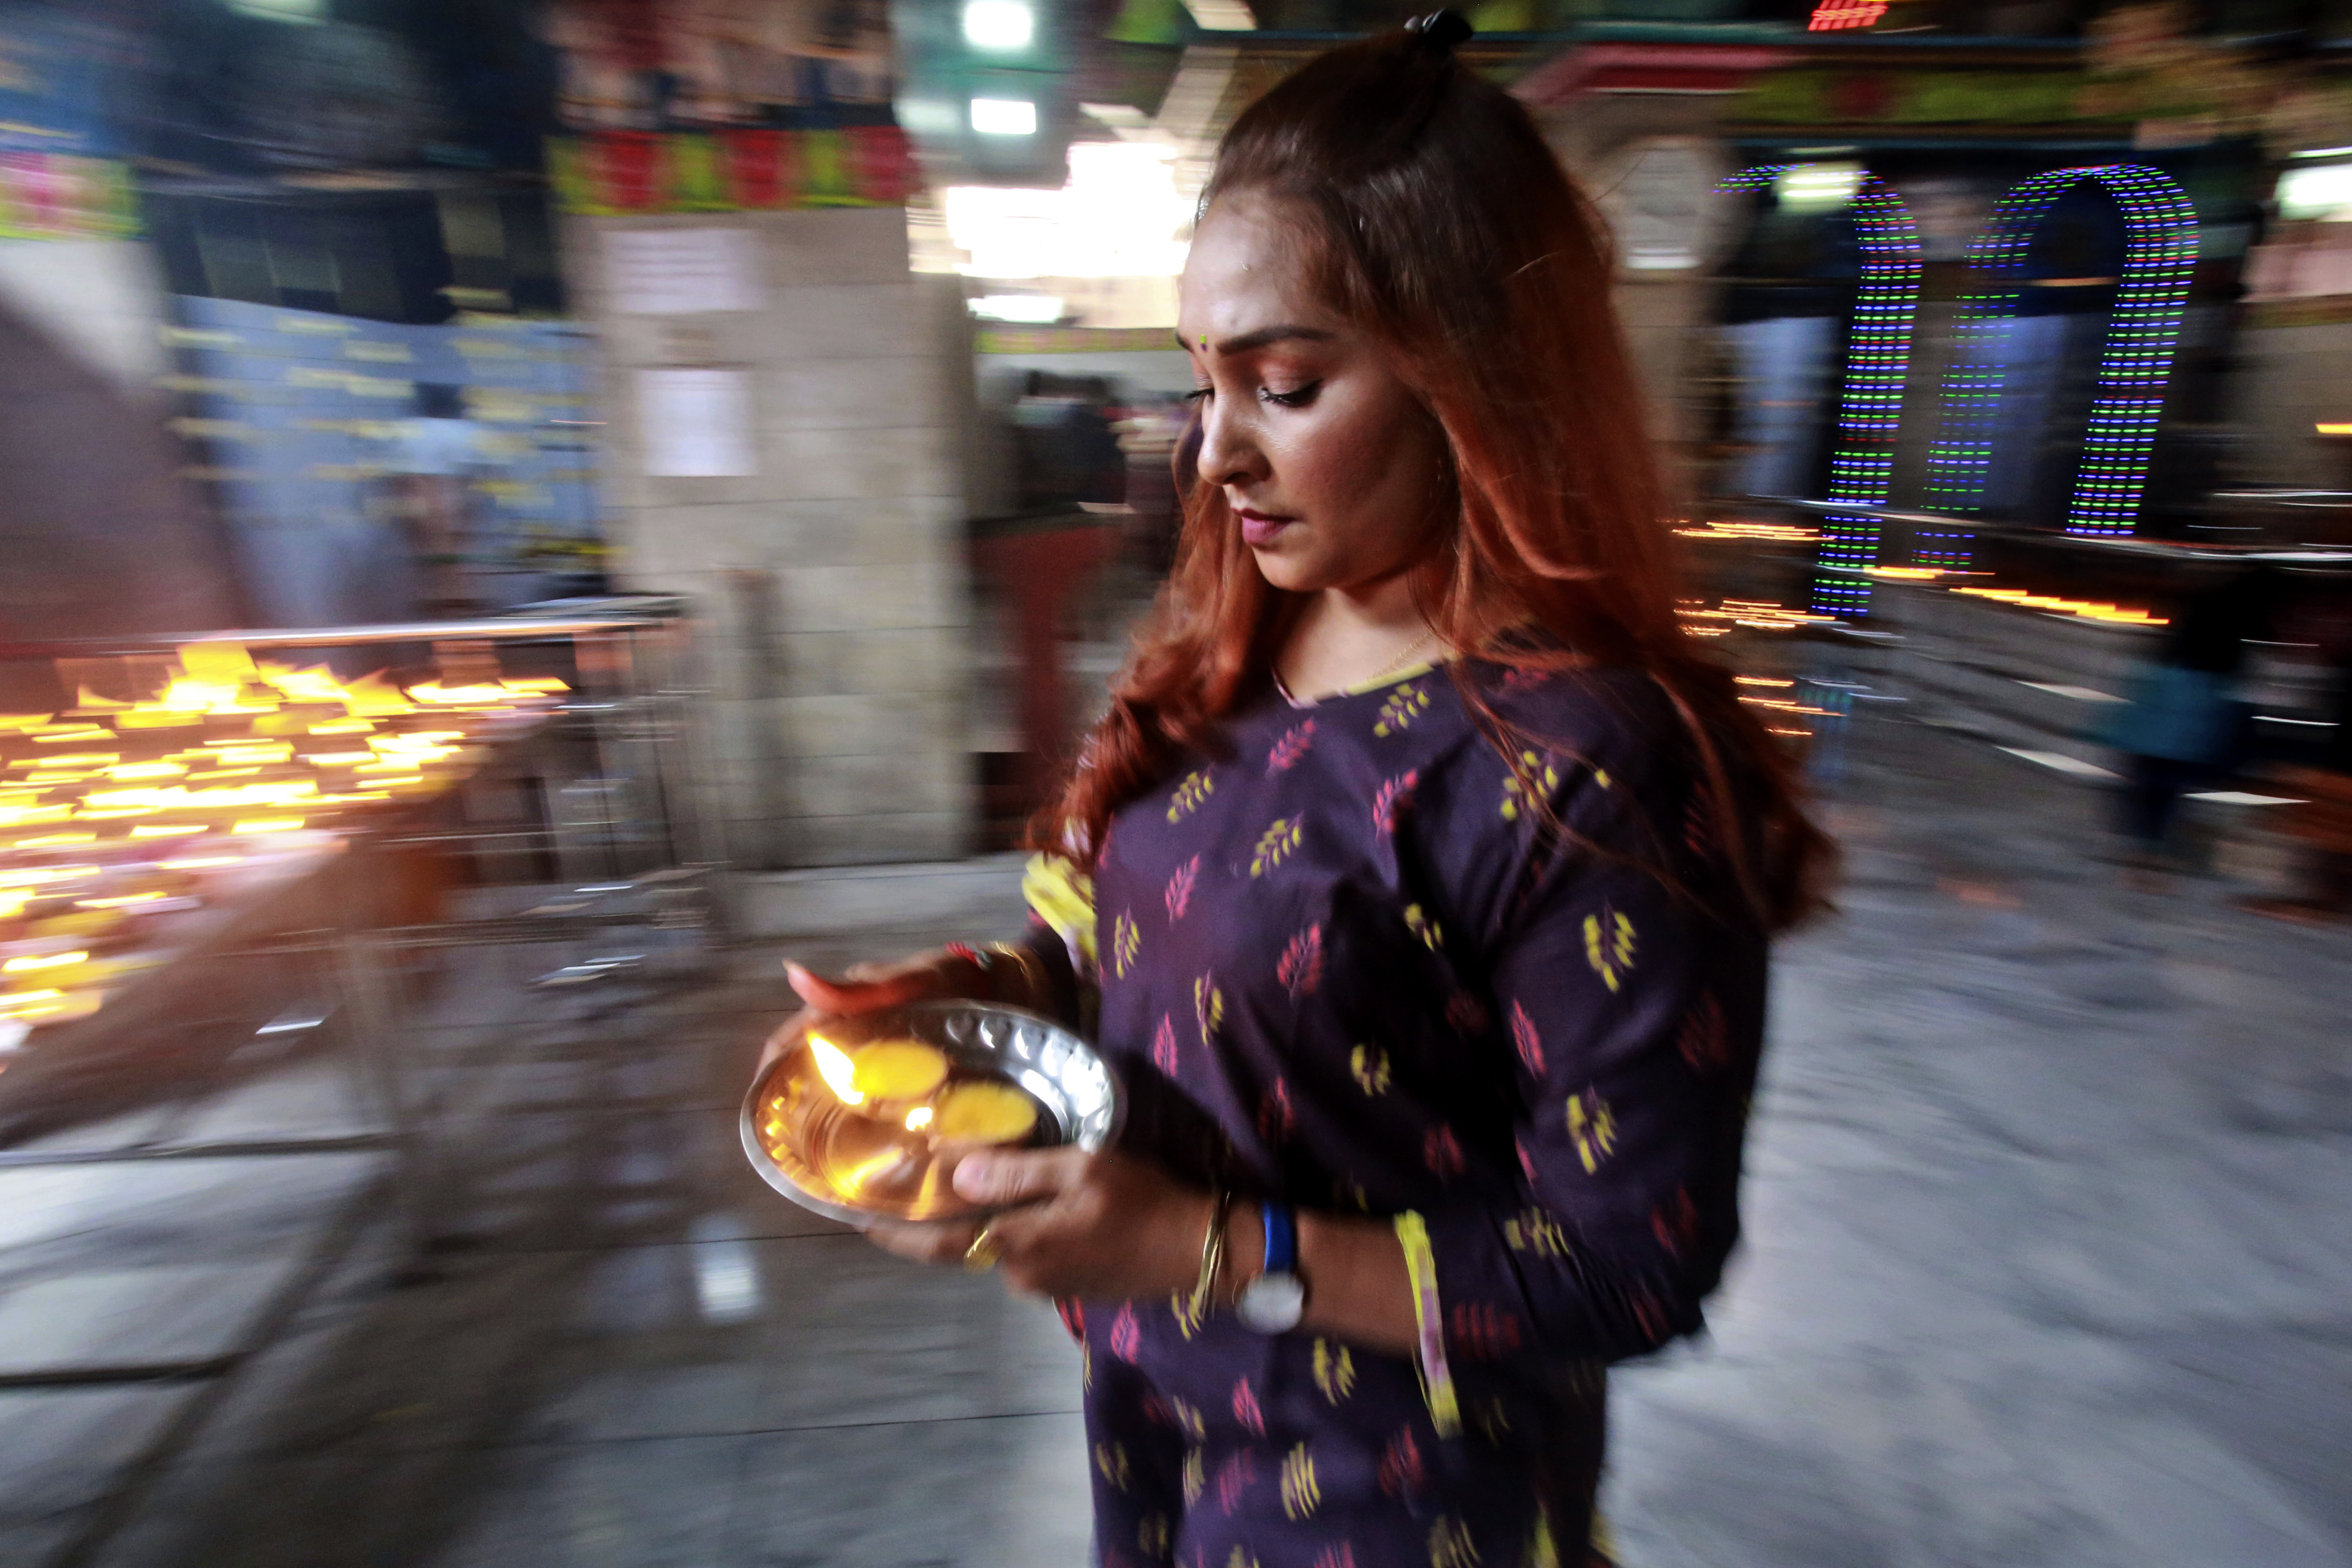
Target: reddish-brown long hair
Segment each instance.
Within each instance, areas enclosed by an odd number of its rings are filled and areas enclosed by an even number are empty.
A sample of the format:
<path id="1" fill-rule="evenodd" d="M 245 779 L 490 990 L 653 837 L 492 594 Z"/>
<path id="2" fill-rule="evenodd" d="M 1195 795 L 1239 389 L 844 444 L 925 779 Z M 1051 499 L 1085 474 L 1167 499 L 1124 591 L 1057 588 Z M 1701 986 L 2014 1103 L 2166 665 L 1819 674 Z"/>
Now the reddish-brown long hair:
<path id="1" fill-rule="evenodd" d="M 1676 617 L 1674 552 L 1639 393 L 1609 300 L 1613 266 L 1602 229 L 1519 103 L 1422 34 L 1398 30 L 1319 56 L 1249 107 L 1225 136 L 1203 204 L 1244 192 L 1289 207 L 1320 295 L 1377 342 L 1444 430 L 1451 458 L 1437 541 L 1412 580 L 1422 610 L 1450 647 L 1506 664 L 1564 669 L 1601 666 L 1646 669 L 1664 689 L 1691 735 L 1755 917 L 1777 930 L 1816 903 L 1830 850 L 1800 808 L 1787 760 L 1739 703 L 1728 674 L 1700 652 Z M 1264 581 L 1215 482 L 1192 483 L 1177 563 L 1064 788 L 1033 825 L 1033 843 L 1091 858 L 1112 813 L 1213 740 L 1217 721 L 1266 681 L 1274 651 L 1301 601 Z M 1461 688 L 1510 761 L 1517 755 L 1470 680 Z"/>

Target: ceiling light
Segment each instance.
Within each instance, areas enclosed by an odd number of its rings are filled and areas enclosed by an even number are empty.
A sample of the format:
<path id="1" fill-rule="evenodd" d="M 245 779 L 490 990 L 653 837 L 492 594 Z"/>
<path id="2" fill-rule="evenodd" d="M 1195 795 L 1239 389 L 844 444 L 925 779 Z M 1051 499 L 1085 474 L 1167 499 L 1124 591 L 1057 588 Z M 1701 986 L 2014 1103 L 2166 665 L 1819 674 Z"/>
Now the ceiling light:
<path id="1" fill-rule="evenodd" d="M 1034 37 L 1034 12 L 1023 0 L 969 0 L 962 10 L 962 26 L 965 41 L 973 47 L 995 51 L 1014 51 L 1029 47 Z"/>
<path id="2" fill-rule="evenodd" d="M 971 313 L 977 318 L 1027 324 L 1051 324 L 1059 321 L 1064 313 L 1065 301 L 1057 297 L 1029 295 L 987 295 L 968 301 Z"/>
<path id="3" fill-rule="evenodd" d="M 1036 132 L 1036 109 L 1034 103 L 1025 99 L 994 99 L 976 98 L 969 100 L 970 125 L 974 132 L 986 135 L 1029 136 Z"/>

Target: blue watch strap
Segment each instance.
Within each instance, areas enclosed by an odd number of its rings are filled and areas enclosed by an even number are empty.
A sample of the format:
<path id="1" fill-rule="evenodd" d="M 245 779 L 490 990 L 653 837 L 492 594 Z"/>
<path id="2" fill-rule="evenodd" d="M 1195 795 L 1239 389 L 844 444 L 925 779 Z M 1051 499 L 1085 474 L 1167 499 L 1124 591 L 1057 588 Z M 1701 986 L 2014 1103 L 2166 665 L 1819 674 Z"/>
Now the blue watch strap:
<path id="1" fill-rule="evenodd" d="M 1263 1219 L 1264 1245 L 1262 1274 L 1295 1273 L 1297 1258 L 1296 1228 L 1293 1212 L 1287 1205 L 1268 1201 L 1260 1204 Z"/>

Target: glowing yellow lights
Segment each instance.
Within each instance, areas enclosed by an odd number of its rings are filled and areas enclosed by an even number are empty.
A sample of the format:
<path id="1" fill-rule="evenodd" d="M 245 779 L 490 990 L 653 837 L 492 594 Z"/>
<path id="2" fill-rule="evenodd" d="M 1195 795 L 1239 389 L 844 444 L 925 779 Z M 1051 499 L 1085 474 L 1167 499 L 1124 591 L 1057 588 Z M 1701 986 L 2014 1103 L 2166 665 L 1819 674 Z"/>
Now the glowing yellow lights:
<path id="1" fill-rule="evenodd" d="M 164 869 L 188 871 L 229 867 L 245 863 L 246 857 L 232 855 L 196 858 L 188 858 L 160 861 L 158 865 Z"/>
<path id="2" fill-rule="evenodd" d="M 75 907 L 82 909 L 100 909 L 127 908 L 161 901 L 170 896 L 163 891 L 147 891 L 139 893 L 100 898 L 87 898 L 75 900 Z"/>
<path id="3" fill-rule="evenodd" d="M 64 993 L 52 988 L 0 994 L 0 1016 L 20 1017 L 25 1016 L 27 1010 L 40 1007 L 44 1004 L 62 999 Z"/>
<path id="4" fill-rule="evenodd" d="M 1909 581 L 1920 581 L 1932 580 L 1944 574 L 1943 570 L 1936 568 L 1874 566 L 1866 569 L 1867 575 L 1882 579 Z"/>
<path id="5" fill-rule="evenodd" d="M 1738 684 L 1769 688 L 1789 688 L 1794 685 L 1793 679 L 1744 675 L 1734 677 Z"/>
<path id="6" fill-rule="evenodd" d="M 909 1131 L 918 1131 L 930 1124 L 933 1115 L 932 1107 L 925 1105 L 916 1107 L 909 1110 L 905 1120 L 905 1126 Z"/>
<path id="7" fill-rule="evenodd" d="M 11 958 L 0 963 L 0 973 L 21 973 L 71 966 L 88 962 L 91 955 L 89 952 L 79 950 L 55 953 L 26 955 Z"/>
<path id="8" fill-rule="evenodd" d="M 849 1057 L 837 1047 L 817 1036 L 810 1035 L 808 1042 L 821 1078 L 842 1103 L 852 1106 L 863 1104 L 866 1097 L 856 1086 L 854 1066 Z"/>
<path id="9" fill-rule="evenodd" d="M 1694 526 L 1676 526 L 1674 531 L 1679 536 L 1702 540 L 1794 542 L 1811 542 L 1819 539 L 1819 531 L 1813 528 L 1782 523 L 1711 521 Z"/>
<path id="10" fill-rule="evenodd" d="M 295 831 L 303 827 L 306 819 L 299 816 L 239 820 L 232 825 L 230 831 L 235 834 L 263 834 Z"/>
<path id="11" fill-rule="evenodd" d="M 2168 620 L 2144 610 L 2121 607 L 2110 603 L 2073 600 L 2056 596 L 2034 595 L 2021 589 L 1967 587 L 1954 587 L 1951 592 L 2026 608 L 2049 611 L 2106 623 L 2158 626 L 2168 625 Z"/>

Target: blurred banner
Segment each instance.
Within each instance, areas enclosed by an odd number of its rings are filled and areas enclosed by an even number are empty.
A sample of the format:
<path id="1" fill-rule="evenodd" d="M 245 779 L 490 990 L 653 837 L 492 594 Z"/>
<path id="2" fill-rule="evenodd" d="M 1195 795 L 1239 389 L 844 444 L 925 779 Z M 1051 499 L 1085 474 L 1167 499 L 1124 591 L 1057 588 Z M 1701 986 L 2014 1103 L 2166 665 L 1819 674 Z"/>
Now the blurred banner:
<path id="1" fill-rule="evenodd" d="M 549 7 L 548 32 L 562 54 L 558 121 L 571 132 L 549 142 L 549 172 L 559 203 L 565 211 L 593 215 L 755 210 L 901 204 L 920 184 L 920 174 L 893 114 L 894 73 L 888 9 L 880 0 L 561 0 Z"/>

